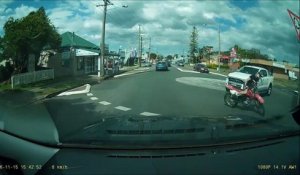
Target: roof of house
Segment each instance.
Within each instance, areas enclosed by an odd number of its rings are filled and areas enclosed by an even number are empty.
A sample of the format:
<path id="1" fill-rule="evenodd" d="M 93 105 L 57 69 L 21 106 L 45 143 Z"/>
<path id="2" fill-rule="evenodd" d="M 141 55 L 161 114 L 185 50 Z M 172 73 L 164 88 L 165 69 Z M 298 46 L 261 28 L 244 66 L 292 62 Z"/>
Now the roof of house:
<path id="1" fill-rule="evenodd" d="M 88 41 L 73 33 L 69 32 L 66 32 L 62 34 L 61 35 L 62 38 L 61 47 L 74 47 L 78 48 L 87 49 L 99 52 L 100 51 L 99 46 L 96 45 Z"/>

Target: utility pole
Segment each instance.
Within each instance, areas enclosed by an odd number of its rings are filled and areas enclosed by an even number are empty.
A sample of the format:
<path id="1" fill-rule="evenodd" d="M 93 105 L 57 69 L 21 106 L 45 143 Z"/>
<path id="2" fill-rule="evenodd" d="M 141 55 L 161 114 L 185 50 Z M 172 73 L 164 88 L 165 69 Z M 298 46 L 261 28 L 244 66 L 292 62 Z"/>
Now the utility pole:
<path id="1" fill-rule="evenodd" d="M 104 74 L 104 65 L 105 49 L 105 29 L 106 19 L 107 5 L 114 5 L 108 0 L 102 0 L 104 1 L 104 5 L 97 5 L 97 7 L 100 6 L 104 6 L 103 16 L 102 25 L 102 38 L 101 38 L 102 40 L 100 45 L 101 51 L 101 58 L 98 58 L 98 77 L 102 76 L 103 78 Z"/>
<path id="2" fill-rule="evenodd" d="M 149 39 L 149 45 L 148 58 L 148 62 L 150 62 L 150 58 L 151 44 L 151 36 Z"/>
<path id="3" fill-rule="evenodd" d="M 141 62 L 142 53 L 142 49 L 141 45 L 142 47 L 141 40 L 141 32 L 140 23 L 139 25 L 139 31 L 138 35 L 139 39 L 139 53 L 138 62 L 140 68 L 141 66 Z"/>
<path id="4" fill-rule="evenodd" d="M 221 51 L 220 37 L 220 24 L 218 24 L 218 41 L 219 49 L 219 53 L 218 66 L 218 71 L 220 71 L 220 64 L 221 55 L 220 51 L 221 53 L 220 49 Z"/>

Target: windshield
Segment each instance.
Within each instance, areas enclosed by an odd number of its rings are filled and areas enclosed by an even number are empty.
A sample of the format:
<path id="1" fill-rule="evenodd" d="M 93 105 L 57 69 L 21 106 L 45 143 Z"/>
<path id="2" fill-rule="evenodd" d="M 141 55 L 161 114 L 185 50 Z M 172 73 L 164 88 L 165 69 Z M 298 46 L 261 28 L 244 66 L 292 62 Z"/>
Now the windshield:
<path id="1" fill-rule="evenodd" d="M 299 104 L 299 47 L 293 19 L 287 9 L 297 14 L 300 2 L 291 0 L 237 1 L 210 0 L 194 1 L 162 1 L 150 0 L 128 1 L 112 0 L 108 1 L 88 0 L 44 1 L 28 0 L 24 1 L 2 1 L 0 7 L 0 130 L 35 141 L 55 145 L 74 144 L 119 147 L 145 147 L 184 146 L 197 144 L 224 143 L 277 136 L 299 130 L 299 126 L 293 121 L 290 111 Z M 232 71 L 253 74 L 257 72 L 259 67 L 267 71 L 254 88 L 244 89 L 244 82 L 249 76 L 239 73 L 228 76 Z"/>
<path id="2" fill-rule="evenodd" d="M 246 67 L 242 67 L 242 68 L 238 70 L 240 72 L 254 75 L 255 74 L 259 71 L 259 69 L 251 67 L 244 66 Z"/>

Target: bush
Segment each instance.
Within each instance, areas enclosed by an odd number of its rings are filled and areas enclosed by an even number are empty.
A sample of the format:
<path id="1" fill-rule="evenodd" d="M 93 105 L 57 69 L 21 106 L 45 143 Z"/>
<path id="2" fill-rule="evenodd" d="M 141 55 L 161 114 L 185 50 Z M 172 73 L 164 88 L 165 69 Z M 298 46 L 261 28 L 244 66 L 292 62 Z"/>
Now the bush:
<path id="1" fill-rule="evenodd" d="M 216 64 L 207 64 L 207 68 L 212 69 L 217 69 L 218 65 Z"/>
<path id="2" fill-rule="evenodd" d="M 220 65 L 220 68 L 225 69 L 229 69 L 229 65 L 227 64 L 223 64 L 225 65 Z"/>

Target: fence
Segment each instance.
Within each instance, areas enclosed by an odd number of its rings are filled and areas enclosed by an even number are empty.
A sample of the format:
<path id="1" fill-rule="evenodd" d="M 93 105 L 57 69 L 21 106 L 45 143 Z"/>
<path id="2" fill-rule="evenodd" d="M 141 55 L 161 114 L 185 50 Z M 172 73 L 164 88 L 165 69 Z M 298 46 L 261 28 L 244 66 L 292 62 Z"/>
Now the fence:
<path id="1" fill-rule="evenodd" d="M 27 73 L 18 74 L 11 77 L 11 88 L 14 88 L 16 85 L 27 84 L 43 80 L 52 79 L 54 79 L 54 71 L 53 69 L 49 69 L 49 70 L 36 71 Z"/>

